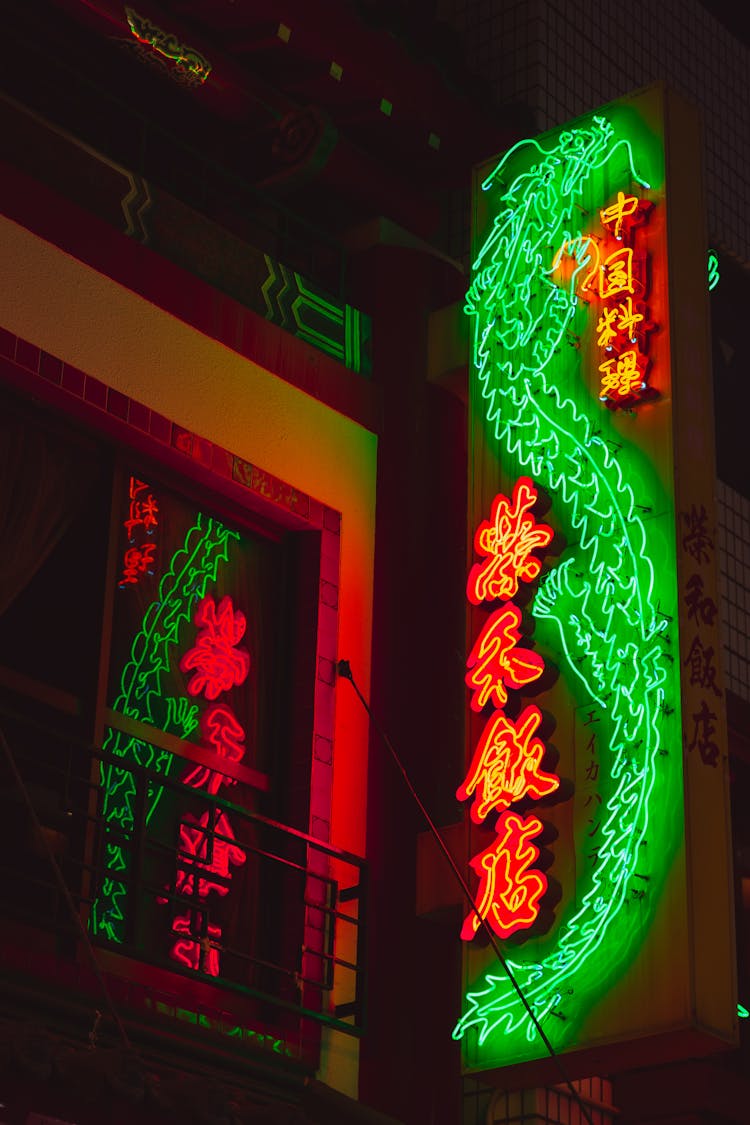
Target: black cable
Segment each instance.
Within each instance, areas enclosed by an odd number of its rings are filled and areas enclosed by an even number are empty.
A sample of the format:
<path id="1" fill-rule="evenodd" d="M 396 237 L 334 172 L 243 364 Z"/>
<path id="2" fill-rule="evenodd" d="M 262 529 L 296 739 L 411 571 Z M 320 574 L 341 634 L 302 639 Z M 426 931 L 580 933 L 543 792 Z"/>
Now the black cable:
<path id="1" fill-rule="evenodd" d="M 589 1125 L 594 1125 L 587 1108 L 566 1073 L 559 1056 L 550 1042 L 499 947 L 496 939 L 485 917 L 480 914 L 471 891 L 464 877 L 438 829 L 424 805 L 389 737 L 377 720 L 355 681 L 348 660 L 339 660 L 337 664 L 337 674 L 351 683 L 371 722 L 388 750 L 408 789 L 424 818 L 432 835 L 448 863 L 466 899 L 485 933 L 496 956 L 559 1072 L 563 1082 L 576 1102 Z"/>
<path id="2" fill-rule="evenodd" d="M 107 1007 L 122 1040 L 124 1048 L 131 1053 L 133 1049 L 126 1031 L 112 1000 L 104 977 L 96 958 L 93 947 L 59 866 L 38 817 L 4 732 L 0 728 L 0 743 L 12 775 L 28 811 L 38 837 L 43 843 L 57 883 L 88 955 Z M 91 1045 L 95 1045 L 100 1013 L 96 1012 L 90 1039 Z"/>

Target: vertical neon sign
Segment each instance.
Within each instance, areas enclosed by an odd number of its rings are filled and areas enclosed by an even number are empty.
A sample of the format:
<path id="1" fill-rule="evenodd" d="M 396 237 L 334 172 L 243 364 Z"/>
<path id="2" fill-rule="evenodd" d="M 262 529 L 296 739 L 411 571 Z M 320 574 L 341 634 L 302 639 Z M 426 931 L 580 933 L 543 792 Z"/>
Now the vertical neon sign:
<path id="1" fill-rule="evenodd" d="M 465 303 L 473 334 L 472 412 L 476 446 L 486 468 L 475 472 L 476 551 L 489 543 L 497 515 L 481 518 L 499 482 L 514 495 L 497 500 L 501 512 L 524 507 L 527 488 L 544 488 L 566 547 L 544 574 L 536 550 L 529 580 L 539 580 L 528 609 L 535 619 L 535 657 L 549 654 L 561 675 L 543 704 L 556 715 L 561 774 L 575 779 L 574 797 L 548 811 L 558 833 L 554 856 L 563 895 L 552 927 L 508 952 L 507 960 L 544 1032 L 557 1049 L 572 1045 L 601 998 L 627 971 L 652 925 L 682 833 L 679 677 L 672 650 L 677 612 L 673 494 L 670 477 L 671 424 L 663 150 L 658 134 L 629 108 L 615 107 L 539 139 L 520 143 L 482 180 L 472 281 Z M 482 912 L 501 939 L 533 925 L 546 888 L 534 876 L 542 820 L 508 809 L 513 799 L 538 800 L 555 792 L 557 777 L 544 769 L 536 706 L 505 714 L 508 690 L 524 692 L 533 684 L 532 669 L 511 664 L 521 613 L 513 606 L 515 561 L 480 585 L 490 566 L 473 566 L 467 596 L 476 606 L 487 596 L 506 599 L 471 651 L 467 678 L 473 711 L 494 705 L 457 796 L 474 799 L 470 818 L 480 832 L 485 815 L 498 813 L 496 843 L 473 858 Z M 465 1008 L 454 1030 L 470 1066 L 485 1069 L 545 1055 L 533 1022 L 491 951 L 467 948 Z M 519 927 L 507 908 L 514 866 L 526 889 L 517 896 Z M 668 822 L 655 811 L 672 800 L 678 812 Z M 467 917 L 463 937 L 477 928 Z"/>
<path id="2" fill-rule="evenodd" d="M 192 969 L 216 976 L 220 973 L 219 945 L 222 937 L 221 926 L 204 921 L 205 910 L 199 905 L 211 892 L 223 897 L 228 894 L 233 868 L 246 862 L 245 850 L 238 845 L 228 816 L 221 809 L 206 809 L 199 817 L 189 816 L 179 825 L 179 849 L 182 857 L 175 881 L 175 892 L 191 910 L 173 917 L 172 932 L 180 936 L 172 946 L 171 956 Z M 198 630 L 194 645 L 180 659 L 181 671 L 191 673 L 186 689 L 191 697 L 202 695 L 214 702 L 220 695 L 245 682 L 250 669 L 250 656 L 240 644 L 247 627 L 243 612 L 234 609 L 232 598 L 225 595 L 217 605 L 213 596 L 207 595 L 198 604 L 193 618 Z M 222 757 L 235 761 L 243 759 L 245 733 L 229 704 L 222 702 L 204 709 L 200 722 L 204 742 Z M 184 784 L 215 794 L 223 784 L 232 784 L 232 780 L 217 772 L 198 766 L 188 770 L 182 780 Z"/>
<path id="3" fill-rule="evenodd" d="M 128 496 L 129 505 L 127 518 L 122 522 L 129 542 L 123 554 L 122 574 L 119 584 L 121 588 L 137 584 L 144 572 L 153 575 L 156 565 L 156 556 L 157 542 L 151 538 L 159 524 L 159 506 L 148 483 L 132 475 L 129 479 Z"/>
<path id="4" fill-rule="evenodd" d="M 559 788 L 559 778 L 540 769 L 547 748 L 535 734 L 543 717 L 537 708 L 526 707 L 516 724 L 504 711 L 509 690 L 526 688 L 542 675 L 545 663 L 539 654 L 521 646 L 521 611 L 511 602 L 504 602 L 488 618 L 468 657 L 467 686 L 472 690 L 471 709 L 481 713 L 488 705 L 496 709 L 483 730 L 467 775 L 456 794 L 461 801 L 475 797 L 470 813 L 475 825 L 484 822 L 490 813 L 498 813 L 495 841 L 470 863 L 480 881 L 473 911 L 465 918 L 460 937 L 468 941 L 476 935 L 482 918 L 500 938 L 534 926 L 548 885 L 545 874 L 529 866 L 538 858 L 539 850 L 531 841 L 543 832 L 543 824 L 535 815 L 525 820 L 507 809 L 511 803 L 527 798 L 543 799 Z M 520 581 L 530 582 L 540 574 L 542 563 L 539 554 L 553 541 L 553 528 L 536 522 L 531 512 L 539 497 L 531 479 L 522 478 L 515 483 L 512 500 L 499 493 L 492 502 L 490 518 L 479 525 L 474 540 L 475 550 L 484 560 L 471 568 L 467 584 L 467 598 L 475 605 L 517 595 Z"/>

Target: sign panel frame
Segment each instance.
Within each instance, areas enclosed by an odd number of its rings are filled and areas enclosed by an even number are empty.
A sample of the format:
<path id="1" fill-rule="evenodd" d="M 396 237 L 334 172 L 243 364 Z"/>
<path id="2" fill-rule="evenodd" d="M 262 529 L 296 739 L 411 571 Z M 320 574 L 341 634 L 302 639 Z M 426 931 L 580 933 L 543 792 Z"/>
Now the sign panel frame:
<path id="1" fill-rule="evenodd" d="M 539 515 L 556 533 L 537 578 L 519 595 L 524 618 L 515 642 L 559 676 L 521 685 L 502 706 L 510 722 L 535 705 L 560 785 L 539 801 L 522 791 L 510 810 L 545 823 L 534 862 L 550 892 L 500 946 L 541 1027 L 573 1077 L 713 1051 L 737 1043 L 736 980 L 725 704 L 720 663 L 712 402 L 700 138 L 696 112 L 671 91 L 656 85 L 516 147 L 476 170 L 472 280 L 466 305 L 471 330 L 469 540 L 524 477 L 540 495 Z M 464 1071 L 508 1084 L 559 1080 L 559 1071 L 478 925 L 465 925 L 464 1006 L 453 1036 L 461 1041 Z M 472 818 L 467 827 L 466 871 L 478 872 L 508 813 Z M 471 598 L 467 653 L 503 602 Z M 467 768 L 494 712 L 491 704 L 468 715 Z M 472 878 L 477 904 L 491 923 L 493 880 Z"/>

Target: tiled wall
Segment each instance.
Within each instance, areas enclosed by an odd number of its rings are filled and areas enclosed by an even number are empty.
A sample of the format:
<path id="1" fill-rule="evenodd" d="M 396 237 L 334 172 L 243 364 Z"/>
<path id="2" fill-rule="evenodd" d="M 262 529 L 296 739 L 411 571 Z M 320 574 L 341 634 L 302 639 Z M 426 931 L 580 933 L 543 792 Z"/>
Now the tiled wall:
<path id="1" fill-rule="evenodd" d="M 571 1084 L 577 1096 L 573 1096 L 569 1089 L 561 1086 L 550 1088 L 539 1088 L 514 1092 L 497 1091 L 491 1101 L 486 1119 L 488 1125 L 586 1125 L 587 1120 L 592 1125 L 613 1125 L 617 1113 L 612 1104 L 612 1086 L 608 1080 L 596 1077 L 575 1081 Z"/>
<path id="2" fill-rule="evenodd" d="M 750 501 L 722 482 L 717 480 L 719 568 L 722 628 L 724 641 L 723 662 L 727 688 L 750 703 Z"/>
<path id="3" fill-rule="evenodd" d="M 701 109 L 703 115 L 709 236 L 713 242 L 750 265 L 750 228 L 746 218 L 750 204 L 750 84 L 746 81 L 750 63 L 750 50 L 735 38 L 695 0 L 667 0 L 657 5 L 625 5 L 609 0 L 506 0 L 437 0 L 438 15 L 461 34 L 468 66 L 487 81 L 498 105 L 523 102 L 532 108 L 540 132 L 656 81 L 664 80 Z M 456 257 L 461 257 L 466 248 L 453 247 Z"/>

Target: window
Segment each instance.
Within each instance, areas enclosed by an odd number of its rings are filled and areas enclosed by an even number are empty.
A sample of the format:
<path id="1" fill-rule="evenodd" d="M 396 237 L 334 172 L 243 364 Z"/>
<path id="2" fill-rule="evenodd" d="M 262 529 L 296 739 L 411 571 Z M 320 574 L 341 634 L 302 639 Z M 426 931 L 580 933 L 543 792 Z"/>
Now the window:
<path id="1" fill-rule="evenodd" d="M 244 998 L 243 1019 L 291 1028 L 295 1011 L 320 1012 L 332 981 L 338 885 L 330 875 L 332 849 L 308 836 L 318 637 L 317 623 L 322 529 L 278 524 L 145 456 L 136 456 L 31 403 L 4 393 L 0 405 L 4 470 L 0 479 L 0 525 L 9 548 L 0 586 L 0 701 L 3 724 L 46 838 L 39 840 L 8 769 L 0 780 L 2 896 L 4 906 L 17 920 L 50 927 L 73 948 L 72 927 L 51 875 L 46 848 L 50 844 L 80 907 L 92 940 L 118 955 L 155 965 L 162 992 L 166 973 L 227 989 Z"/>

